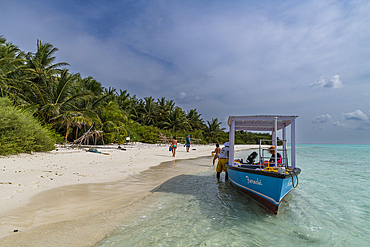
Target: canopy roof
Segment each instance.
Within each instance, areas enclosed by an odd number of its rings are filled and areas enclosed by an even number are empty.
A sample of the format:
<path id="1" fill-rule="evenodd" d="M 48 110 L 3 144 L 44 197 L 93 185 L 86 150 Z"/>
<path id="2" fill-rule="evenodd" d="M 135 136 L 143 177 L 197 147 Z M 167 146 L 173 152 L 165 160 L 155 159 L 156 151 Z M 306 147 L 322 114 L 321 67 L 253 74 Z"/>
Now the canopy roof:
<path id="1" fill-rule="evenodd" d="M 235 130 L 239 130 L 260 131 L 273 131 L 275 126 L 275 118 L 277 118 L 277 130 L 283 129 L 285 127 L 291 124 L 292 120 L 293 120 L 299 116 L 291 116 L 269 115 L 256 115 L 254 116 L 230 116 L 228 120 L 228 125 L 230 126 L 231 125 L 231 121 L 234 120 L 235 122 Z"/>

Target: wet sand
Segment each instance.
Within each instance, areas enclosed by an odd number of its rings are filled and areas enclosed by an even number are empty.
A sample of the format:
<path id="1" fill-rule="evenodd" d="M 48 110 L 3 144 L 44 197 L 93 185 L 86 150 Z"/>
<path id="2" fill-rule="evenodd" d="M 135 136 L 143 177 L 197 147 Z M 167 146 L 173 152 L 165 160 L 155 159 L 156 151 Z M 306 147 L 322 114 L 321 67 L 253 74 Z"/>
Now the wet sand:
<path id="1" fill-rule="evenodd" d="M 0 246 L 91 246 L 133 215 L 135 205 L 144 200 L 148 200 L 153 193 L 153 189 L 168 180 L 180 174 L 192 173 L 209 168 L 212 164 L 210 153 L 214 146 L 199 146 L 187 153 L 179 148 L 176 158 L 172 158 L 167 146 L 161 147 L 154 145 L 143 145 L 124 150 L 108 150 L 109 155 L 88 153 L 83 150 L 61 150 L 40 154 L 14 156 L 1 158 L 2 163 L 1 179 L 9 182 L 1 182 L 0 199 L 5 207 L 0 210 Z M 251 148 L 254 146 L 238 146 L 237 150 Z M 196 157 L 207 157 L 200 161 Z M 44 168 L 52 168 L 50 172 Z"/>

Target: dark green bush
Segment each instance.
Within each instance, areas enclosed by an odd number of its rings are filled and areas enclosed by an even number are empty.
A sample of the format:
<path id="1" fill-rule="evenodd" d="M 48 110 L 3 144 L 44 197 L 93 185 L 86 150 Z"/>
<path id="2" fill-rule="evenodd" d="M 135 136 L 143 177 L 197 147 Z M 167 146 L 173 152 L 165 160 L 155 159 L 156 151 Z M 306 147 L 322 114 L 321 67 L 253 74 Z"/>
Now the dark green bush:
<path id="1" fill-rule="evenodd" d="M 148 143 L 152 143 L 152 144 L 156 143 L 159 139 L 159 130 L 157 127 L 149 126 L 143 126 L 137 123 L 134 123 L 129 126 L 126 126 L 127 132 L 131 139 L 131 141 L 135 141 Z"/>
<path id="2" fill-rule="evenodd" d="M 46 127 L 42 127 L 40 123 L 29 113 L 22 113 L 10 104 L 9 98 L 0 98 L 0 155 L 5 155 L 21 153 L 25 152 L 29 153 L 33 151 L 49 151 L 54 149 L 55 139 L 59 138 L 55 132 Z"/>

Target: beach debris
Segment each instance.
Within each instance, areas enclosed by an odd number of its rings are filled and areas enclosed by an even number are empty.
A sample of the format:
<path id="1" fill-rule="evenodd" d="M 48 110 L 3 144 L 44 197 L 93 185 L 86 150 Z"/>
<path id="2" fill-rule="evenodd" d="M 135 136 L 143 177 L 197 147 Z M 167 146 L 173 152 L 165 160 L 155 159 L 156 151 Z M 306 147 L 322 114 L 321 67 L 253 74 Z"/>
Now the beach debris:
<path id="1" fill-rule="evenodd" d="M 88 152 L 99 153 L 100 154 L 109 155 L 109 153 L 103 153 L 99 151 L 95 148 L 91 148 L 86 151 Z"/>
<path id="2" fill-rule="evenodd" d="M 12 232 L 18 232 L 18 229 L 16 229 Z"/>
<path id="3" fill-rule="evenodd" d="M 12 182 L 0 182 L 0 184 L 12 184 Z"/>
<path id="4" fill-rule="evenodd" d="M 95 148 L 91 148 L 87 150 L 87 152 L 100 153 L 102 153 Z"/>

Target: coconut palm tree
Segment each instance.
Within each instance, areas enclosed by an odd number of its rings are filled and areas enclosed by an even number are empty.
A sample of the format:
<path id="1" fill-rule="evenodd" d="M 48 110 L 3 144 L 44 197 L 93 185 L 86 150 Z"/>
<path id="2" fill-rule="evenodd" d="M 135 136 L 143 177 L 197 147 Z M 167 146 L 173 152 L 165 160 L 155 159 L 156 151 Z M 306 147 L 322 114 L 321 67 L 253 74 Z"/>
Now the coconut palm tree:
<path id="1" fill-rule="evenodd" d="M 104 139 L 108 142 L 112 142 L 117 140 L 122 143 L 123 137 L 127 135 L 127 131 L 124 124 L 126 120 L 126 115 L 124 111 L 120 109 L 117 103 L 111 101 L 99 110 L 99 114 L 101 121 L 101 125 L 96 127 L 104 132 L 103 136 L 105 137 Z"/>
<path id="2" fill-rule="evenodd" d="M 190 125 L 193 130 L 198 129 L 203 129 L 204 127 L 204 122 L 202 118 L 201 119 L 201 114 L 200 114 L 195 110 L 197 109 L 191 109 L 186 116 L 187 119 Z"/>
<path id="3" fill-rule="evenodd" d="M 162 121 L 161 125 L 162 125 L 164 129 L 168 129 L 172 131 L 183 130 L 189 130 L 190 128 L 190 126 L 186 118 L 186 114 L 185 113 L 180 107 L 176 107 L 174 111 L 170 112 L 169 116 L 164 120 L 166 121 Z"/>
<path id="4" fill-rule="evenodd" d="M 139 102 L 140 108 L 139 108 L 141 115 L 141 120 L 140 120 L 142 125 L 152 126 L 156 126 L 157 121 L 158 117 L 158 108 L 156 102 L 155 102 L 153 97 L 144 97 L 144 100 L 142 100 Z"/>
<path id="5" fill-rule="evenodd" d="M 11 43 L 7 43 L 5 38 L 2 36 L 0 36 L 0 97 L 8 96 L 14 99 L 16 98 L 17 89 L 16 85 L 20 78 L 20 69 L 23 65 L 24 60 L 23 58 L 23 54 L 19 48 Z"/>
<path id="6" fill-rule="evenodd" d="M 208 121 L 207 119 L 207 125 L 205 128 L 203 133 L 210 143 L 215 143 L 213 142 L 218 141 L 218 136 L 219 138 L 225 128 L 220 128 L 221 123 L 220 121 L 219 123 L 217 118 L 213 119 L 213 117 L 211 121 Z"/>
<path id="7" fill-rule="evenodd" d="M 60 115 L 68 112 L 82 110 L 77 107 L 79 101 L 83 99 L 88 99 L 93 97 L 92 93 L 86 90 L 82 91 L 76 90 L 81 86 L 78 82 L 79 74 L 70 74 L 67 69 L 64 69 L 59 77 L 54 77 L 48 84 L 46 89 L 45 84 L 39 84 L 33 81 L 29 81 L 29 83 L 23 85 L 23 97 L 29 104 L 37 107 L 37 114 L 47 123 L 51 123 L 55 124 L 56 119 L 60 119 Z"/>
<path id="8" fill-rule="evenodd" d="M 59 68 L 70 65 L 65 62 L 54 63 L 57 58 L 53 54 L 59 50 L 54 47 L 49 43 L 42 43 L 41 40 L 37 40 L 37 50 L 35 53 L 29 52 L 26 55 L 26 65 L 33 77 L 33 81 L 38 84 L 43 83 L 47 89 L 48 83 L 51 83 L 52 76 L 60 74 L 62 70 Z"/>
<path id="9" fill-rule="evenodd" d="M 96 81 L 93 77 L 89 76 L 90 77 L 83 78 L 79 78 L 81 85 L 82 89 L 91 91 L 95 96 L 100 96 L 103 92 L 104 90 L 100 82 Z"/>

